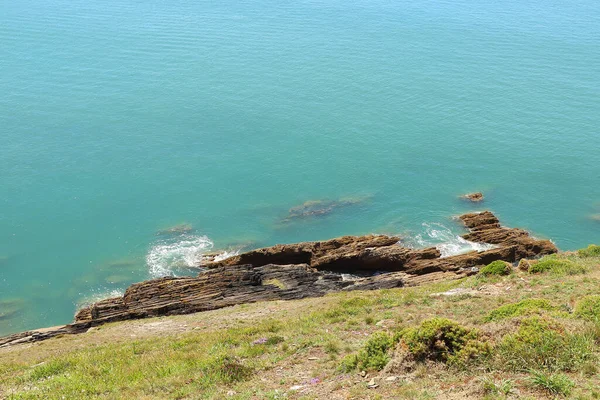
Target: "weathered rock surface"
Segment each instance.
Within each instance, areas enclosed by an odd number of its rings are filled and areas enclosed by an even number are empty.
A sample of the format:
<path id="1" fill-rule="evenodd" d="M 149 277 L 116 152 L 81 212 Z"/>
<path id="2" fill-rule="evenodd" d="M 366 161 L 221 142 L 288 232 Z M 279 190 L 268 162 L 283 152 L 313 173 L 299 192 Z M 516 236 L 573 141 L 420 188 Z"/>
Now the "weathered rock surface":
<path id="1" fill-rule="evenodd" d="M 83 332 L 90 327 L 113 321 L 189 313 L 211 310 L 239 304 L 273 300 L 287 300 L 322 296 L 329 292 L 355 290 L 370 290 L 420 285 L 426 283 L 459 278 L 474 273 L 473 267 L 485 265 L 496 260 L 515 262 L 522 258 L 533 258 L 556 252 L 556 248 L 550 241 L 533 239 L 525 230 L 502 227 L 492 212 L 462 215 L 460 219 L 470 231 L 464 238 L 468 240 L 495 244 L 496 248 L 480 252 L 473 252 L 443 258 L 436 248 L 412 249 L 399 245 L 399 238 L 379 235 L 370 235 L 358 237 L 346 236 L 325 241 L 273 246 L 244 253 L 221 261 L 208 264 L 208 269 L 197 277 L 165 278 L 138 283 L 129 287 L 123 296 L 99 301 L 77 312 L 74 323 L 52 330 L 27 332 L 0 339 L 0 346 L 44 339 L 61 334 Z M 344 281 L 341 275 L 330 271 L 352 273 L 379 271 L 383 274 Z"/>
<path id="2" fill-rule="evenodd" d="M 341 272 L 400 271 L 406 270 L 405 265 L 412 261 L 440 258 L 440 252 L 435 248 L 430 248 L 419 250 L 409 249 L 398 244 L 400 238 L 380 235 L 368 235 L 359 237 L 347 236 L 320 242 L 305 242 L 294 244 L 279 245 L 255 250 L 232 257 L 224 260 L 203 265 L 204 267 L 213 268 L 242 264 L 249 264 L 255 266 L 270 264 L 294 264 L 305 263 L 319 270 Z"/>
<path id="3" fill-rule="evenodd" d="M 480 202 L 484 200 L 484 196 L 483 193 L 479 192 L 475 192 L 473 193 L 469 193 L 461 196 L 462 199 L 473 202 Z"/>

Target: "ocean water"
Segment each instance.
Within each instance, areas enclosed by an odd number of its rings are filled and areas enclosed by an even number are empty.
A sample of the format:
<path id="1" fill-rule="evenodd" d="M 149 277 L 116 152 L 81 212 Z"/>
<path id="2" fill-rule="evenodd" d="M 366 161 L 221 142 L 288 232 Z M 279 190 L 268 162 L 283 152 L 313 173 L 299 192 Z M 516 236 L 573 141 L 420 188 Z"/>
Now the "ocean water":
<path id="1" fill-rule="evenodd" d="M 600 6 L 596 0 L 461 0 L 411 1 L 355 0 L 156 1 L 112 0 L 0 0 L 0 334 L 69 322 L 80 304 L 121 293 L 132 282 L 168 274 L 185 275 L 206 251 L 241 249 L 287 242 L 324 239 L 345 234 L 396 233 L 415 245 L 440 244 L 447 254 L 473 247 L 456 239 L 462 230 L 451 217 L 470 210 L 492 209 L 506 225 L 527 228 L 537 236 L 553 239 L 562 250 L 575 249 L 600 240 L 600 223 L 591 217 L 600 212 Z M 328 214 L 286 220 L 289 208 L 316 200 L 327 201 Z M 487 199 L 479 206 L 457 200 L 460 194 L 482 189 Z"/>

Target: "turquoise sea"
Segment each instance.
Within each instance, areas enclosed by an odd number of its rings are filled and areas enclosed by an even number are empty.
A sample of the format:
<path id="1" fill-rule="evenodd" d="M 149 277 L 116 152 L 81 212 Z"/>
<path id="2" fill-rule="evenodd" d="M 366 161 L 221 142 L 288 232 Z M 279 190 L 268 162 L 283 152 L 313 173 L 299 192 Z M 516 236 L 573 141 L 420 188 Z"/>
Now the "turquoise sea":
<path id="1" fill-rule="evenodd" d="M 600 185 L 600 4 L 595 0 L 438 0 L 408 1 L 360 0 L 148 1 L 133 0 L 0 0 L 0 334 L 70 322 L 78 305 L 122 292 L 130 283 L 160 275 L 193 273 L 189 268 L 208 250 L 236 250 L 285 242 L 324 239 L 345 234 L 395 233 L 414 245 L 443 244 L 453 252 L 470 247 L 456 238 L 462 229 L 450 218 L 466 211 L 486 208 L 495 211 L 506 225 L 528 228 L 537 236 L 553 239 L 562 250 L 575 249 L 600 240 Z M 341 201 L 354 200 L 322 216 L 284 221 L 290 208 L 312 200 Z M 458 201 L 458 195 L 478 189 L 488 196 L 481 206 Z M 156 233 L 184 223 L 188 232 Z"/>

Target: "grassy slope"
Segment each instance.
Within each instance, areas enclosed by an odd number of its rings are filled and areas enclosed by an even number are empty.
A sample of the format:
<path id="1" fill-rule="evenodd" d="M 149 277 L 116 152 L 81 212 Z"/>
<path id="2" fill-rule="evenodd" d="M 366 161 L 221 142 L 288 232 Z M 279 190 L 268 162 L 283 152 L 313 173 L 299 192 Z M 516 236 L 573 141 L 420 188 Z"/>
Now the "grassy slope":
<path id="1" fill-rule="evenodd" d="M 565 270 L 535 274 L 520 272 L 507 276 L 478 277 L 414 288 L 333 294 L 324 298 L 246 305 L 192 315 L 160 318 L 111 324 L 96 328 L 85 334 L 58 338 L 43 342 L 0 349 L 0 398 L 29 399 L 125 398 L 148 399 L 178 398 L 289 399 L 374 399 L 553 398 L 552 390 L 575 386 L 566 397 L 585 399 L 600 398 L 600 377 L 596 359 L 600 354 L 600 325 L 576 317 L 572 311 L 583 295 L 600 294 L 600 256 L 581 258 L 575 255 L 560 255 L 588 272 L 571 275 Z M 492 345 L 492 357 L 461 368 L 436 362 L 422 362 L 406 373 L 381 376 L 377 388 L 368 388 L 368 382 L 381 373 L 372 370 L 364 377 L 359 371 L 341 372 L 340 367 L 345 355 L 357 353 L 373 333 L 383 331 L 393 334 L 402 328 L 417 326 L 421 321 L 436 316 L 452 319 L 467 327 L 477 327 Z M 593 347 L 577 347 L 583 362 L 566 368 L 546 366 L 543 361 L 522 365 L 506 363 L 507 349 L 501 345 L 505 336 L 517 331 L 520 317 L 506 317 L 505 308 L 490 321 L 490 312 L 501 306 L 528 298 L 547 299 L 552 306 L 547 310 L 537 312 L 560 325 L 564 331 L 579 335 Z M 458 287 L 477 291 L 456 296 L 431 296 Z"/>

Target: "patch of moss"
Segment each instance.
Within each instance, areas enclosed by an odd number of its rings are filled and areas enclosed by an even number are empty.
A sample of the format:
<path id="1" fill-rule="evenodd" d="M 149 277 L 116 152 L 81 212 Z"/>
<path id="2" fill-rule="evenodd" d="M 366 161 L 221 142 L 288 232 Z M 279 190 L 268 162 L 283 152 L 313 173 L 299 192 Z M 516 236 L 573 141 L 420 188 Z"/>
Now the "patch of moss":
<path id="1" fill-rule="evenodd" d="M 507 304 L 499 307 L 489 313 L 484 319 L 487 322 L 494 321 L 498 321 L 503 319 L 536 314 L 540 314 L 544 311 L 556 311 L 559 309 L 553 305 L 548 300 L 532 298 L 530 299 L 526 299 L 516 303 Z"/>
<path id="2" fill-rule="evenodd" d="M 600 322 L 600 295 L 591 295 L 583 297 L 576 305 L 575 308 L 574 313 L 576 317 L 595 322 Z"/>
<path id="3" fill-rule="evenodd" d="M 511 266 L 503 261 L 499 260 L 494 261 L 481 269 L 478 274 L 482 276 L 488 276 L 495 275 L 502 276 L 511 274 L 513 272 Z"/>
<path id="4" fill-rule="evenodd" d="M 554 255 L 550 256 L 546 256 L 536 263 L 529 266 L 528 272 L 531 274 L 549 272 L 558 275 L 573 275 L 585 273 L 589 270 L 584 266 L 567 259 L 560 258 Z"/>
<path id="5" fill-rule="evenodd" d="M 398 334 L 401 341 L 401 345 L 406 346 L 407 350 L 418 360 L 428 360 L 439 361 L 451 364 L 462 365 L 477 358 L 489 355 L 491 347 L 487 342 L 481 339 L 478 331 L 464 327 L 453 321 L 441 318 L 432 318 L 422 322 L 420 326 L 404 329 Z"/>
<path id="6" fill-rule="evenodd" d="M 600 246 L 591 244 L 587 248 L 578 250 L 578 255 L 581 257 L 600 257 Z"/>
<path id="7" fill-rule="evenodd" d="M 593 339 L 588 335 L 571 333 L 555 320 L 546 317 L 532 316 L 519 321 L 519 326 L 516 332 L 505 335 L 495 349 L 495 362 L 499 368 L 511 371 L 527 371 L 531 369 L 557 371 L 576 371 L 581 366 L 590 361 L 595 359 L 595 348 Z"/>

